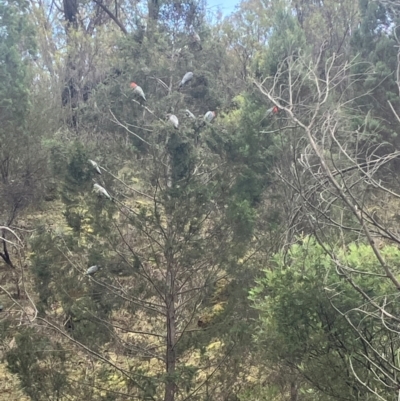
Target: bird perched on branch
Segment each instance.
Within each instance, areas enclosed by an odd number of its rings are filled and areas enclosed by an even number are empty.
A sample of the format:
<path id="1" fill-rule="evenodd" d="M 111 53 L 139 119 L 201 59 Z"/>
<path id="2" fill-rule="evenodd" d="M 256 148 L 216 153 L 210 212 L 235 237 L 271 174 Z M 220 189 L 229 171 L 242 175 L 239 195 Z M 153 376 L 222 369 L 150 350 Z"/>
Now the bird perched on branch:
<path id="1" fill-rule="evenodd" d="M 180 88 L 190 81 L 193 77 L 193 72 L 187 72 L 183 77 L 179 85 L 179 89 Z"/>
<path id="2" fill-rule="evenodd" d="M 267 110 L 267 115 L 272 114 L 276 115 L 277 114 L 281 111 L 277 106 L 275 106 Z"/>
<path id="3" fill-rule="evenodd" d="M 204 121 L 208 123 L 209 123 L 215 118 L 216 114 L 214 111 L 208 111 L 204 116 Z"/>
<path id="4" fill-rule="evenodd" d="M 93 189 L 95 192 L 101 196 L 103 196 L 110 200 L 112 200 L 112 198 L 109 194 L 106 189 L 99 185 L 100 184 L 95 183 Z"/>
<path id="5" fill-rule="evenodd" d="M 193 42 L 194 43 L 198 46 L 200 50 L 202 50 L 201 39 L 197 32 L 193 30 L 192 29 L 191 38 Z"/>
<path id="6" fill-rule="evenodd" d="M 192 119 L 196 119 L 195 115 L 189 110 L 187 108 L 185 111 L 186 116 Z"/>
<path id="7" fill-rule="evenodd" d="M 96 171 L 97 173 L 101 175 L 102 173 L 100 169 L 98 164 L 94 161 L 89 159 L 89 161 L 92 165 Z"/>
<path id="8" fill-rule="evenodd" d="M 179 121 L 176 115 L 171 114 L 167 114 L 168 119 L 171 124 L 177 129 L 178 129 L 179 125 Z"/>
<path id="9" fill-rule="evenodd" d="M 94 265 L 90 267 L 89 267 L 86 272 L 86 275 L 94 275 L 98 270 L 99 272 L 100 266 L 98 265 Z"/>
<path id="10" fill-rule="evenodd" d="M 141 87 L 136 84 L 135 82 L 131 82 L 130 84 L 130 88 L 133 89 L 133 93 L 140 98 L 145 101 L 146 101 L 146 98 L 144 92 Z"/>

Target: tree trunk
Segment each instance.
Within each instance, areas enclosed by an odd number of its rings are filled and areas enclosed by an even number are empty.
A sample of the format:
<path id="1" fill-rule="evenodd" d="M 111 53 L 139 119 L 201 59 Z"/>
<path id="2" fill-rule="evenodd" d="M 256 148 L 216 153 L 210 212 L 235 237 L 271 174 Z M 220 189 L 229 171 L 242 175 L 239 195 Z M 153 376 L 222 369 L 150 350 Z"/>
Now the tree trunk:
<path id="1" fill-rule="evenodd" d="M 174 282 L 175 280 L 173 267 L 169 267 L 167 271 L 167 284 L 166 307 L 167 338 L 166 357 L 166 372 L 167 376 L 166 380 L 164 401 L 174 401 L 176 388 L 175 379 L 176 355 L 175 347 L 176 335 L 175 308 L 175 293 Z"/>
<path id="2" fill-rule="evenodd" d="M 148 0 L 148 10 L 149 22 L 155 23 L 158 21 L 159 15 L 160 5 L 159 0 Z"/>
<path id="3" fill-rule="evenodd" d="M 295 382 L 291 382 L 290 387 L 290 401 L 297 401 L 298 399 L 298 390 L 297 383 Z"/>
<path id="4" fill-rule="evenodd" d="M 77 69 L 76 61 L 73 56 L 69 52 L 67 59 L 64 80 L 64 87 L 61 94 L 62 106 L 70 106 L 71 114 L 68 120 L 69 126 L 76 127 L 77 122 L 76 119 L 76 113 L 78 104 L 79 90 L 79 76 Z M 63 0 L 63 5 L 64 17 L 66 22 L 65 29 L 67 37 L 67 43 L 71 46 L 71 41 L 70 36 L 72 31 L 76 31 L 78 28 L 78 0 Z"/>

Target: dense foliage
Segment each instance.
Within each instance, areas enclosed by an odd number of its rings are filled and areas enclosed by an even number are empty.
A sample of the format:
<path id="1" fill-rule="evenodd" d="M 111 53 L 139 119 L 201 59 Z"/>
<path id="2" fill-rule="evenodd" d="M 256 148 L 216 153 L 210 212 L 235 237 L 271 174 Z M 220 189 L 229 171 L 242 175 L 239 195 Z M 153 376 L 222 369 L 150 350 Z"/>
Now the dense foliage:
<path id="1" fill-rule="evenodd" d="M 400 256 L 398 157 L 400 65 L 399 7 L 396 1 L 243 0 L 229 17 L 213 14 L 202 1 L 97 1 L 65 0 L 61 3 L 35 1 L 0 1 L 0 270 L 0 323 L 1 355 L 0 372 L 13 380 L 0 385 L 0 399 L 81 400 L 245 401 L 250 400 L 391 400 L 400 397 L 399 331 Z"/>

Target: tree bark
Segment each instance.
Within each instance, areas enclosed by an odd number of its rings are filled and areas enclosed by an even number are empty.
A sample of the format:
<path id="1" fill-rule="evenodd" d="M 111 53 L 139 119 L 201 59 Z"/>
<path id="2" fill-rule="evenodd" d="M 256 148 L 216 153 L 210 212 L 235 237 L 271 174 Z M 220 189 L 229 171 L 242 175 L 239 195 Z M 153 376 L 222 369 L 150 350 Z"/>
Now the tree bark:
<path id="1" fill-rule="evenodd" d="M 168 306 L 167 309 L 167 339 L 166 362 L 166 366 L 167 380 L 165 386 L 165 392 L 164 401 L 174 401 L 176 385 L 174 376 L 175 372 L 176 362 L 175 339 L 176 334 L 175 323 L 175 310 L 174 297 L 171 293 L 167 299 Z"/>
<path id="2" fill-rule="evenodd" d="M 298 399 L 298 390 L 297 383 L 293 381 L 290 385 L 290 401 L 297 401 Z"/>
<path id="3" fill-rule="evenodd" d="M 174 284 L 175 280 L 173 268 L 170 266 L 167 271 L 167 294 L 166 298 L 167 308 L 167 341 L 166 364 L 167 379 L 165 385 L 165 390 L 164 401 L 174 401 L 175 397 L 175 391 L 176 387 L 174 373 L 175 375 L 176 357 L 175 345 L 176 333 L 175 310 L 175 288 Z"/>
<path id="4" fill-rule="evenodd" d="M 148 0 L 148 8 L 149 20 L 152 22 L 157 22 L 159 17 L 159 13 L 160 7 L 159 0 Z"/>
<path id="5" fill-rule="evenodd" d="M 101 1 L 97 0 L 93 0 L 102 10 L 106 12 L 109 17 L 116 23 L 122 32 L 126 35 L 128 34 L 127 30 L 126 29 L 122 23 L 118 20 L 117 15 L 117 14 L 114 15 Z M 117 12 L 117 3 L 116 5 L 116 14 Z"/>
<path id="6" fill-rule="evenodd" d="M 15 269 L 8 252 L 7 243 L 5 239 L 6 237 L 6 230 L 3 229 L 2 231 L 3 241 L 3 252 L 0 251 L 0 256 L 8 266 L 9 266 L 13 269 Z"/>
<path id="7" fill-rule="evenodd" d="M 175 378 L 176 360 L 176 352 L 175 348 L 176 336 L 175 305 L 175 273 L 173 265 L 173 257 L 169 249 L 167 256 L 167 282 L 166 305 L 167 342 L 166 347 L 166 380 L 164 401 L 174 401 L 176 388 Z"/>
<path id="8" fill-rule="evenodd" d="M 68 29 L 71 25 L 74 29 L 77 29 L 78 25 L 77 21 L 78 9 L 78 5 L 77 0 L 64 0 L 63 3 L 63 8 L 65 20 L 66 20 L 68 24 L 67 27 Z"/>

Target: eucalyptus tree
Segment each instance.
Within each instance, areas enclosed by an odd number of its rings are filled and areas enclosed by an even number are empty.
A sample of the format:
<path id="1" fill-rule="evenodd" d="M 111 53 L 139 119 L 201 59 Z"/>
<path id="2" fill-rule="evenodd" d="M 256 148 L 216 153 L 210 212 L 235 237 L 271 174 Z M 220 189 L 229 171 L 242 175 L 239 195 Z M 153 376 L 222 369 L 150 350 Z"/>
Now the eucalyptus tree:
<path id="1" fill-rule="evenodd" d="M 34 93 L 34 70 L 33 66 L 36 55 L 36 46 L 34 29 L 28 17 L 29 13 L 27 5 L 24 1 L 12 1 L 0 4 L 0 12 L 2 16 L 0 23 L 0 74 L 1 78 L 0 89 L 1 96 L 0 105 L 1 110 L 0 119 L 0 196 L 1 248 L 0 253 L 1 261 L 6 267 L 5 277 L 6 289 L 17 297 L 21 295 L 21 283 L 22 267 L 25 263 L 24 258 L 21 252 L 24 234 L 19 230 L 21 217 L 31 206 L 36 206 L 46 193 L 46 156 L 41 143 L 42 136 L 38 123 L 39 119 L 32 118 L 34 107 L 32 100 Z M 17 230 L 19 247 L 15 247 L 15 237 L 8 229 Z M 8 285 L 12 282 L 15 287 L 12 291 Z"/>
<path id="2" fill-rule="evenodd" d="M 330 271 L 321 279 L 325 298 L 340 321 L 345 322 L 353 335 L 351 342 L 359 342 L 357 351 L 345 349 L 341 359 L 360 392 L 367 391 L 373 399 L 391 399 L 398 396 L 398 378 L 397 338 L 398 328 L 396 302 L 399 286 L 395 248 L 399 242 L 395 221 L 399 188 L 395 172 L 399 153 L 391 144 L 395 136 L 386 142 L 381 139 L 387 137 L 387 122 L 377 123 L 375 96 L 379 91 L 377 84 L 383 71 L 390 91 L 384 92 L 380 106 L 397 127 L 399 120 L 395 105 L 399 101 L 392 95 L 396 85 L 393 81 L 393 73 L 382 62 L 370 63 L 375 53 L 368 53 L 355 57 L 333 53 L 326 58 L 325 48 L 321 47 L 314 57 L 312 46 L 296 46 L 272 71 L 253 81 L 261 95 L 284 113 L 287 123 L 285 130 L 292 126 L 296 141 L 291 148 L 290 164 L 277 169 L 278 175 L 291 194 L 287 199 L 287 208 L 291 210 L 290 231 L 285 247 L 288 251 L 283 274 L 289 276 L 292 263 L 289 242 L 301 241 L 302 234 L 307 233 L 313 236 L 340 280 L 346 282 L 346 291 L 341 285 L 330 281 Z M 371 15 L 380 16 L 385 22 L 389 14 L 372 1 L 365 10 L 363 25 L 376 27 L 366 33 L 379 40 L 391 56 L 387 63 L 393 63 L 393 49 L 386 48 L 386 44 L 394 40 L 396 26 L 387 27 L 387 32 L 375 30 L 383 27 L 378 21 L 372 22 Z M 351 257 L 352 249 L 356 253 L 369 252 L 369 259 Z M 300 362 L 293 364 L 300 373 L 304 371 Z M 353 31 L 353 40 L 358 39 L 361 33 Z"/>

